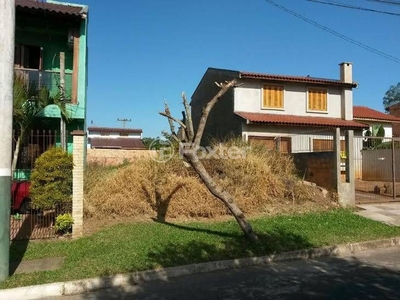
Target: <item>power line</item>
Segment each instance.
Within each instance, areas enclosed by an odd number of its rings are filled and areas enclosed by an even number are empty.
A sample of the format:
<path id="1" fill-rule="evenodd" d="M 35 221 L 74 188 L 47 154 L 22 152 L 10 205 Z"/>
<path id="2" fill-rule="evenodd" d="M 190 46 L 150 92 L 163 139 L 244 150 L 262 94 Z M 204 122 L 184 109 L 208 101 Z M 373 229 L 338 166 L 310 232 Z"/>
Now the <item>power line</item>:
<path id="1" fill-rule="evenodd" d="M 380 3 L 380 4 L 384 4 L 391 5 L 400 6 L 400 2 L 399 1 L 387 0 L 367 0 L 365 1 Z"/>
<path id="2" fill-rule="evenodd" d="M 377 10 L 364 7 L 350 5 L 343 3 L 333 1 L 329 1 L 313 0 L 308 0 L 306 1 L 313 2 L 328 5 L 335 6 L 352 9 L 359 10 L 367 11 L 377 13 L 392 15 L 396 16 L 400 16 L 400 13 L 395 13 L 387 11 Z"/>
<path id="3" fill-rule="evenodd" d="M 264 0 L 268 3 L 294 16 L 308 23 L 329 33 L 336 36 L 357 46 L 385 58 L 393 61 L 400 64 L 400 58 L 391 55 L 369 46 L 361 42 L 355 40 L 323 25 L 289 9 L 271 0 Z"/>

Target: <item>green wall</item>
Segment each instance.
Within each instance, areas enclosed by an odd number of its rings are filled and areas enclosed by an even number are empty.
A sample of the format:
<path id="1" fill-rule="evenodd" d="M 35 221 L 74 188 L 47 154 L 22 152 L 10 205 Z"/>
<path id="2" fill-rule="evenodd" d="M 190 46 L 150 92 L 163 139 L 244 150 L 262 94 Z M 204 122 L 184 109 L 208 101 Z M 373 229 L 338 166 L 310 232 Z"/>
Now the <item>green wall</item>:
<path id="1" fill-rule="evenodd" d="M 83 120 L 83 124 L 85 124 L 86 112 L 87 84 L 87 31 L 88 19 L 74 19 L 41 15 L 28 15 L 17 10 L 16 19 L 16 28 L 15 39 L 16 43 L 43 47 L 43 70 L 52 71 L 59 71 L 59 52 L 65 52 L 65 64 L 66 76 L 65 80 L 67 97 L 71 95 L 72 83 L 73 59 L 73 47 L 67 43 L 69 29 L 75 29 L 80 32 L 79 55 L 79 64 L 77 98 L 77 104 L 67 104 L 67 109 L 70 113 L 71 118 Z M 58 86 L 59 80 L 59 75 L 55 73 L 50 75 L 46 74 L 51 82 L 51 95 L 54 96 L 59 92 Z M 60 118 L 60 112 L 52 106 L 44 110 L 42 116 L 52 118 Z M 78 129 L 84 129 L 83 126 Z"/>

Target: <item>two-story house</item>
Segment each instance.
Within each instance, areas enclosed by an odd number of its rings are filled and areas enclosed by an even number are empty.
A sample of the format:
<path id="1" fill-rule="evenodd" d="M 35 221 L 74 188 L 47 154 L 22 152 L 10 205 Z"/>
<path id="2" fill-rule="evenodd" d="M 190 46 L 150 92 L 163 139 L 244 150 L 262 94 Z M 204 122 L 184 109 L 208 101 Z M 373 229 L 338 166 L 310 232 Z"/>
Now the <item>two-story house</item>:
<path id="1" fill-rule="evenodd" d="M 88 58 L 88 6 L 49 0 L 45 2 L 30 0 L 16 0 L 15 61 L 15 73 L 25 79 L 28 84 L 33 85 L 40 89 L 45 87 L 49 91 L 51 97 L 55 97 L 60 91 L 61 82 L 60 73 L 60 57 L 65 55 L 65 92 L 66 110 L 71 121 L 67 125 L 67 130 L 84 129 L 86 116 L 87 102 Z M 46 119 L 46 128 L 39 128 L 49 130 L 60 130 L 60 108 L 53 104 L 47 106 L 40 114 L 40 118 Z"/>
<path id="2" fill-rule="evenodd" d="M 345 62 L 340 64 L 340 79 L 330 79 L 305 76 L 295 76 L 266 74 L 209 68 L 204 75 L 191 98 L 192 115 L 195 129 L 197 128 L 203 107 L 217 92 L 219 88 L 214 83 L 237 79 L 236 87 L 228 91 L 217 103 L 209 115 L 203 137 L 202 144 L 208 144 L 211 139 L 223 139 L 234 136 L 240 136 L 247 141 L 260 141 L 272 149 L 277 148 L 284 152 L 295 152 L 332 150 L 333 145 L 332 136 L 328 136 L 326 132 L 338 127 L 342 129 L 352 129 L 360 134 L 366 126 L 353 120 L 353 88 L 357 87 L 352 77 L 352 64 Z M 305 137 L 304 133 L 313 134 Z"/>
<path id="3" fill-rule="evenodd" d="M 110 149 L 133 150 L 142 150 L 146 148 L 142 141 L 142 129 L 124 128 L 99 127 L 95 126 L 89 126 L 88 129 L 88 142 L 87 147 L 90 149 Z"/>

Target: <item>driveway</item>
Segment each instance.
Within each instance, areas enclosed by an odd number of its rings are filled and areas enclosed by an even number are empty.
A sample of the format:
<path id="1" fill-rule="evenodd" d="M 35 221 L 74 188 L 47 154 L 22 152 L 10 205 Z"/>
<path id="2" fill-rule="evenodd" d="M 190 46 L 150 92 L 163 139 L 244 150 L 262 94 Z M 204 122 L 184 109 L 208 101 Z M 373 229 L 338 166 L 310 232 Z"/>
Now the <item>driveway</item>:
<path id="1" fill-rule="evenodd" d="M 370 204 L 357 205 L 357 207 L 362 209 L 355 213 L 359 215 L 373 220 L 378 221 L 394 226 L 400 226 L 400 203 L 397 202 L 395 203 Z"/>

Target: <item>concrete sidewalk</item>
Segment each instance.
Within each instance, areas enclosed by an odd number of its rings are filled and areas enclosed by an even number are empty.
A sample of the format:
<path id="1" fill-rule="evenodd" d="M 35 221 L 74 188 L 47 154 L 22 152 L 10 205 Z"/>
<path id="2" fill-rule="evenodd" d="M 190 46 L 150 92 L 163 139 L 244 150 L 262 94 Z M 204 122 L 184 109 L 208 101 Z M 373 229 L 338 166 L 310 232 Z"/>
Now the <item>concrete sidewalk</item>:
<path id="1" fill-rule="evenodd" d="M 370 204 L 356 205 L 363 210 L 356 212 L 356 214 L 361 216 L 393 226 L 400 226 L 400 203 L 384 203 L 380 204 Z"/>
<path id="2" fill-rule="evenodd" d="M 25 260 L 18 262 L 10 262 L 10 273 L 12 274 L 31 273 L 41 271 L 50 271 L 59 269 L 62 265 L 64 258 L 62 257 L 58 257 L 56 258 L 50 258 L 30 260 Z"/>

